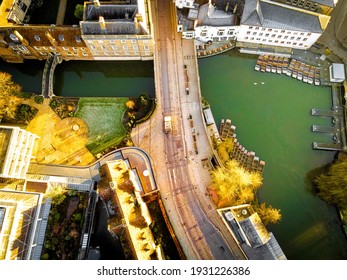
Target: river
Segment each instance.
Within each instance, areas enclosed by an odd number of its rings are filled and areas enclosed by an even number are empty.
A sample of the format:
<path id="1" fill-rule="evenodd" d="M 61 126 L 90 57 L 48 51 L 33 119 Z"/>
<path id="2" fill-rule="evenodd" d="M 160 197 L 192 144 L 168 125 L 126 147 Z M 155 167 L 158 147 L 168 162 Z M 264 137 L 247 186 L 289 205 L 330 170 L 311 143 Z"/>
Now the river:
<path id="1" fill-rule="evenodd" d="M 202 94 L 211 105 L 215 119 L 218 123 L 223 118 L 230 118 L 237 127 L 236 131 L 239 141 L 250 151 L 254 151 L 266 164 L 264 174 L 264 183 L 259 192 L 260 201 L 281 209 L 283 217 L 280 223 L 269 227 L 278 240 L 288 259 L 347 259 L 347 241 L 342 231 L 335 208 L 327 205 L 315 195 L 311 182 L 312 173 L 317 169 L 331 162 L 334 156 L 333 152 L 312 150 L 312 141 L 331 141 L 331 135 L 318 134 L 311 132 L 311 124 L 329 125 L 331 120 L 311 116 L 309 111 L 313 108 L 329 109 L 331 105 L 330 88 L 308 85 L 283 75 L 254 72 L 255 57 L 237 55 L 233 52 L 199 60 L 199 68 Z M 144 92 L 154 95 L 153 62 L 74 62 L 70 61 L 57 65 L 55 79 L 55 94 L 65 96 L 137 96 Z M 25 91 L 41 93 L 41 76 L 44 62 L 30 61 L 23 64 L 13 65 L 0 63 L 0 71 L 9 71 L 16 82 L 22 85 Z"/>
<path id="2" fill-rule="evenodd" d="M 215 120 L 218 124 L 222 118 L 229 118 L 236 127 L 236 133 L 240 143 L 249 151 L 255 151 L 257 156 L 266 162 L 263 185 L 259 192 L 259 200 L 280 209 L 282 214 L 282 222 L 268 227 L 275 235 L 288 259 L 347 259 L 347 241 L 340 226 L 336 209 L 326 204 L 315 195 L 311 179 L 316 170 L 332 162 L 335 152 L 312 150 L 312 142 L 332 142 L 332 135 L 320 134 L 311 132 L 312 124 L 331 125 L 331 119 L 311 116 L 310 112 L 312 108 L 330 109 L 332 104 L 331 97 L 331 91 L 329 87 L 318 87 L 298 81 L 284 75 L 258 72 L 254 71 L 255 56 L 237 54 L 233 51 L 225 54 L 199 60 L 199 69 L 202 94 L 211 105 Z"/>

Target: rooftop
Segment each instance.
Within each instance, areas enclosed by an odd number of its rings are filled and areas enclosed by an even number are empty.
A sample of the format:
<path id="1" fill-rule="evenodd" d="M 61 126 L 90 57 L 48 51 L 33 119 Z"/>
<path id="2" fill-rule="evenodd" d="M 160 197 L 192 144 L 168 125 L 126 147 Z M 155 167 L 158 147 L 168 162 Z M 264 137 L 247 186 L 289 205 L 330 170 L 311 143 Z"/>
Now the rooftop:
<path id="1" fill-rule="evenodd" d="M 293 9 L 286 8 L 281 6 L 258 0 L 246 0 L 243 14 L 241 20 L 241 24 L 245 25 L 260 26 L 270 28 L 291 30 L 318 33 L 322 33 L 322 29 L 319 17 L 311 14 L 309 14 Z"/>
<path id="2" fill-rule="evenodd" d="M 91 3 L 86 3 L 82 22 L 80 22 L 82 33 L 87 35 L 98 34 L 110 35 L 121 34 L 148 34 L 147 25 L 146 27 L 147 22 L 145 12 L 145 8 L 142 6 L 134 4 L 115 4 L 101 3 L 99 7 Z"/>
<path id="3" fill-rule="evenodd" d="M 42 197 L 40 193 L 21 192 L 6 190 L 0 190 L 0 207 L 3 213 L 3 221 L 0 234 L 0 259 L 28 259 L 32 237 L 32 230 L 35 218 L 38 214 Z"/>
<path id="4" fill-rule="evenodd" d="M 224 10 L 219 9 L 218 6 L 211 5 L 207 3 L 201 6 L 200 6 L 198 14 L 198 25 L 217 26 L 229 26 L 236 25 L 237 20 L 237 16 L 230 11 L 228 9 L 227 13 L 224 8 Z"/>

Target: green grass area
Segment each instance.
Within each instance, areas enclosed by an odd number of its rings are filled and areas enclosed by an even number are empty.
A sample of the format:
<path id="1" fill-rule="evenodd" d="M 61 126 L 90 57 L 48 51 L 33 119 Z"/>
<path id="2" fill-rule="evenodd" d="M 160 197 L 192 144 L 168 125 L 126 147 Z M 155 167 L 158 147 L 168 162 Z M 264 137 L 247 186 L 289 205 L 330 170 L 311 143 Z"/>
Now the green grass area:
<path id="1" fill-rule="evenodd" d="M 87 147 L 91 153 L 95 155 L 110 147 L 119 145 L 118 144 L 123 140 L 126 135 L 126 130 L 123 125 L 123 115 L 126 110 L 125 104 L 128 100 L 128 98 L 80 98 L 78 105 L 78 109 L 75 116 L 84 120 L 87 124 L 89 128 L 89 134 Z"/>

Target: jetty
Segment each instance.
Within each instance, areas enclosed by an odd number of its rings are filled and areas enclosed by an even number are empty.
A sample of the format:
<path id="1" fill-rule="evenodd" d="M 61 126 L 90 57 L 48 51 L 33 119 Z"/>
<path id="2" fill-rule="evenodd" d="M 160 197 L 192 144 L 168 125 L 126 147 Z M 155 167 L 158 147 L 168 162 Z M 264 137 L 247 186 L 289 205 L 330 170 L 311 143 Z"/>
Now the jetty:
<path id="1" fill-rule="evenodd" d="M 313 132 L 326 133 L 335 133 L 339 132 L 339 128 L 338 128 L 331 126 L 332 127 L 317 125 L 312 125 L 312 130 Z"/>

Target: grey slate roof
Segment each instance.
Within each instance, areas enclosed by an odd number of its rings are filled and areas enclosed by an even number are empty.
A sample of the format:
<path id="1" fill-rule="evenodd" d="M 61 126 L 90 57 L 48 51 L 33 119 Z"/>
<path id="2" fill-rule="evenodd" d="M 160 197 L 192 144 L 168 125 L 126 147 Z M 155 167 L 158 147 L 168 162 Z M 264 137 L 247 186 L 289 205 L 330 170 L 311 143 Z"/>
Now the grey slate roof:
<path id="1" fill-rule="evenodd" d="M 216 7 L 210 7 L 209 4 L 205 4 L 201 6 L 200 5 L 198 16 L 199 25 L 216 26 L 231 26 L 236 25 L 237 20 L 237 16 L 233 14 L 230 12 L 226 12 L 222 10 L 220 10 Z"/>
<path id="2" fill-rule="evenodd" d="M 322 30 L 318 16 L 316 16 L 290 9 L 285 8 L 280 6 L 257 0 L 246 0 L 245 5 L 244 11 L 241 20 L 241 24 L 245 25 L 258 26 L 269 28 L 282 29 L 307 32 L 322 33 Z"/>

